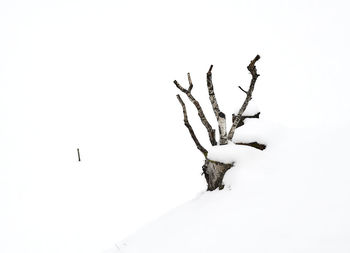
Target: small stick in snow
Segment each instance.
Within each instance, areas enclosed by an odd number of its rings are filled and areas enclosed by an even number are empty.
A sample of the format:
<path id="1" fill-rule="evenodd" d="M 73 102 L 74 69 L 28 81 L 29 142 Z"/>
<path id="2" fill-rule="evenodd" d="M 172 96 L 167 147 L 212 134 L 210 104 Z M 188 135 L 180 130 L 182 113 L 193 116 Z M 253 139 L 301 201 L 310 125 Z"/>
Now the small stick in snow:
<path id="1" fill-rule="evenodd" d="M 79 148 L 77 148 L 78 158 L 79 163 L 81 161 Z"/>

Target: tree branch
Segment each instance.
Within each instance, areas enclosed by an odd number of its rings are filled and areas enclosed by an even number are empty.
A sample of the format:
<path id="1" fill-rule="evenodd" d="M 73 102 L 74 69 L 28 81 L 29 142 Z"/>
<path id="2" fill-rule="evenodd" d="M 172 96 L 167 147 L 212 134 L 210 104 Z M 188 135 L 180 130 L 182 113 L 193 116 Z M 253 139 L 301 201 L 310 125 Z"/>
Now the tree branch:
<path id="1" fill-rule="evenodd" d="M 196 108 L 198 112 L 198 115 L 202 123 L 206 128 L 208 133 L 209 139 L 211 143 L 213 146 L 217 145 L 217 143 L 215 137 L 215 129 L 212 128 L 212 127 L 205 116 L 205 115 L 198 101 L 192 96 L 191 91 L 193 87 L 193 86 L 190 75 L 188 74 L 189 81 L 190 85 L 188 89 L 183 88 L 175 79 L 174 82 L 174 83 L 179 90 L 186 94 L 189 99 L 194 105 Z"/>
<path id="2" fill-rule="evenodd" d="M 180 95 L 177 95 L 177 98 L 183 109 L 184 121 L 185 126 L 187 127 L 189 131 L 191 136 L 195 143 L 197 147 L 202 153 L 205 157 L 206 158 L 208 152 L 199 142 L 193 130 L 193 129 L 188 120 L 186 108 L 185 104 L 181 98 Z"/>
<path id="3" fill-rule="evenodd" d="M 238 128 L 244 125 L 244 120 L 248 118 L 259 118 L 260 114 L 260 112 L 256 113 L 255 115 L 249 116 L 244 116 L 242 115 L 240 120 L 237 126 L 237 128 Z M 234 123 L 235 119 L 237 116 L 234 114 L 232 114 L 232 123 Z"/>
<path id="4" fill-rule="evenodd" d="M 187 74 L 188 78 L 189 86 L 188 90 L 191 94 L 192 87 L 193 89 L 193 84 L 191 78 L 190 73 Z"/>
<path id="5" fill-rule="evenodd" d="M 220 145 L 222 145 L 227 144 L 227 140 L 226 123 L 226 119 L 225 114 L 220 111 L 216 98 L 213 86 L 212 77 L 212 72 L 213 65 L 211 65 L 208 72 L 207 73 L 207 84 L 209 96 L 210 101 L 216 118 L 218 122 L 220 138 Z"/>
<path id="6" fill-rule="evenodd" d="M 219 107 L 217 103 L 216 97 L 214 91 L 212 80 L 212 75 L 211 71 L 213 67 L 213 65 L 211 65 L 209 71 L 207 73 L 207 82 L 209 97 L 214 113 L 217 120 L 219 119 L 219 115 L 220 111 Z"/>
<path id="7" fill-rule="evenodd" d="M 224 113 L 220 112 L 219 114 L 218 123 L 220 138 L 220 145 L 224 145 L 228 143 L 227 137 L 226 122 L 226 117 Z"/>
<path id="8" fill-rule="evenodd" d="M 255 64 L 260 58 L 260 57 L 258 54 L 250 63 L 247 67 L 252 76 L 252 77 L 249 89 L 246 93 L 246 98 L 239 111 L 237 116 L 234 121 L 232 126 L 229 132 L 228 137 L 229 140 L 232 140 L 235 131 L 241 119 L 242 115 L 247 107 L 249 102 L 252 98 L 252 93 L 254 89 L 255 83 L 259 75 L 257 72 Z"/>
<path id="9" fill-rule="evenodd" d="M 246 91 L 240 86 L 237 87 L 246 94 L 247 94 L 247 91 Z"/>
<path id="10" fill-rule="evenodd" d="M 237 145 L 243 145 L 252 147 L 260 150 L 264 150 L 266 147 L 266 145 L 265 144 L 261 144 L 257 142 L 244 143 L 240 142 L 238 143 L 234 143 Z"/>

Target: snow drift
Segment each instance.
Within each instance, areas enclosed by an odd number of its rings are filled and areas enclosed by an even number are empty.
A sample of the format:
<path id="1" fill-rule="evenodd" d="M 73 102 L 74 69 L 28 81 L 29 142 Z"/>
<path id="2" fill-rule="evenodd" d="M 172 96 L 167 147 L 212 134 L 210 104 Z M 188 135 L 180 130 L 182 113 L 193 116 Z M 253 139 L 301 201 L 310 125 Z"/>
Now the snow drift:
<path id="1" fill-rule="evenodd" d="M 234 252 L 238 253 L 255 252 L 305 252 L 309 253 L 314 252 L 350 252 L 350 172 L 348 162 L 348 145 L 350 137 L 345 128 L 328 131 L 313 129 L 304 130 L 284 129 L 268 126 L 260 120 L 251 120 L 237 132 L 236 137 L 246 141 L 250 138 L 267 143 L 268 147 L 265 151 L 258 151 L 248 147 L 228 145 L 224 151 L 211 150 L 211 156 L 226 161 L 232 157 L 235 161 L 235 166 L 227 172 L 224 181 L 225 189 L 221 191 L 203 192 L 192 201 L 176 209 L 145 227 L 119 244 L 110 252 L 135 253 L 179 253 Z"/>

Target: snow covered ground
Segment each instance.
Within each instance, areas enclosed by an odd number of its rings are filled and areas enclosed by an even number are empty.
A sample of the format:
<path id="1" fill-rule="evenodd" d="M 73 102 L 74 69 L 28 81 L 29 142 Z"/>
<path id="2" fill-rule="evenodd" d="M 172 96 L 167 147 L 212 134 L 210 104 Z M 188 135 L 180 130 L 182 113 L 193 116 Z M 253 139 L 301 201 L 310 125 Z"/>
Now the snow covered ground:
<path id="1" fill-rule="evenodd" d="M 296 247 L 322 245 L 338 245 L 337 252 L 346 251 L 347 227 L 347 147 L 350 105 L 349 101 L 350 85 L 347 77 L 350 54 L 349 1 L 345 0 L 237 0 L 233 1 L 187 0 L 132 0 L 126 1 L 104 0 L 1 0 L 0 5 L 0 253 L 95 253 L 115 245 L 128 252 L 156 252 L 156 247 L 168 247 L 165 253 L 183 247 L 220 247 L 230 249 L 247 245 L 260 247 L 259 253 L 272 239 L 274 247 L 289 242 Z M 194 85 L 193 93 L 200 102 L 210 123 L 216 122 L 208 97 L 205 73 L 213 63 L 213 81 L 219 105 L 227 116 L 237 112 L 244 95 L 236 86 L 247 87 L 250 79 L 246 66 L 257 53 L 262 57 L 257 64 L 259 76 L 252 100 L 258 104 L 263 119 L 237 130 L 236 140 L 249 138 L 253 141 L 267 142 L 269 148 L 263 152 L 241 147 L 227 152 L 238 163 L 225 177 L 227 187 L 224 191 L 200 194 L 197 198 L 120 243 L 123 239 L 146 223 L 193 198 L 205 187 L 205 180 L 200 176 L 203 157 L 196 149 L 182 122 L 182 113 L 175 96 L 178 92 L 172 81 L 176 79 L 185 86 L 187 72 L 191 72 Z M 209 149 L 207 134 L 191 105 L 187 103 L 189 120 L 203 146 Z M 76 148 L 80 148 L 82 162 L 77 161 Z M 294 249 L 285 245 L 285 251 Z"/>
<path id="2" fill-rule="evenodd" d="M 112 252 L 135 253 L 139 252 L 156 253 L 175 253 L 237 252 L 241 253 L 262 252 L 304 252 L 310 253 L 337 252 L 344 253 L 350 251 L 350 173 L 348 161 L 348 146 L 350 139 L 347 127 L 325 131 L 314 129 L 301 130 L 281 128 L 266 128 L 255 120 L 246 125 L 247 132 L 260 129 L 270 133 L 260 136 L 267 139 L 268 148 L 262 152 L 245 148 L 239 152 L 232 152 L 233 155 L 238 154 L 239 158 L 235 167 L 228 171 L 224 180 L 226 187 L 223 191 L 203 192 L 191 201 L 165 215 L 142 229 L 121 243 Z"/>

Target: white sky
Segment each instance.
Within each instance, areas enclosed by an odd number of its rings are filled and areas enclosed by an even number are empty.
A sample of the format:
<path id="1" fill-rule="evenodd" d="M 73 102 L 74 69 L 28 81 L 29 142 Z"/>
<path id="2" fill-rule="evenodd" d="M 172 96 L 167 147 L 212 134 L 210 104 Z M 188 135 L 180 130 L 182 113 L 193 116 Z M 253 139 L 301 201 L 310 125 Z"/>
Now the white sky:
<path id="1" fill-rule="evenodd" d="M 228 115 L 237 111 L 244 98 L 237 85 L 247 86 L 250 78 L 246 66 L 258 52 L 262 57 L 257 66 L 260 77 L 257 82 L 254 100 L 265 118 L 281 125 L 292 127 L 347 127 L 349 123 L 349 82 L 347 77 L 349 53 L 349 5 L 347 1 L 88 1 L 17 1 L 1 0 L 0 8 L 0 251 L 9 253 L 26 252 L 85 252 L 96 252 L 109 247 L 159 215 L 191 198 L 205 188 L 204 179 L 200 176 L 202 160 L 182 122 L 182 111 L 175 97 L 178 92 L 171 81 L 175 79 L 186 86 L 186 72 L 191 72 L 194 85 L 193 93 L 200 101 L 213 125 L 215 121 L 207 95 L 205 76 L 210 64 L 214 64 L 213 79 L 220 108 Z M 189 119 L 202 143 L 208 147 L 207 136 L 191 104 L 186 100 L 189 112 Z M 77 162 L 76 147 L 81 149 L 82 163 Z"/>

